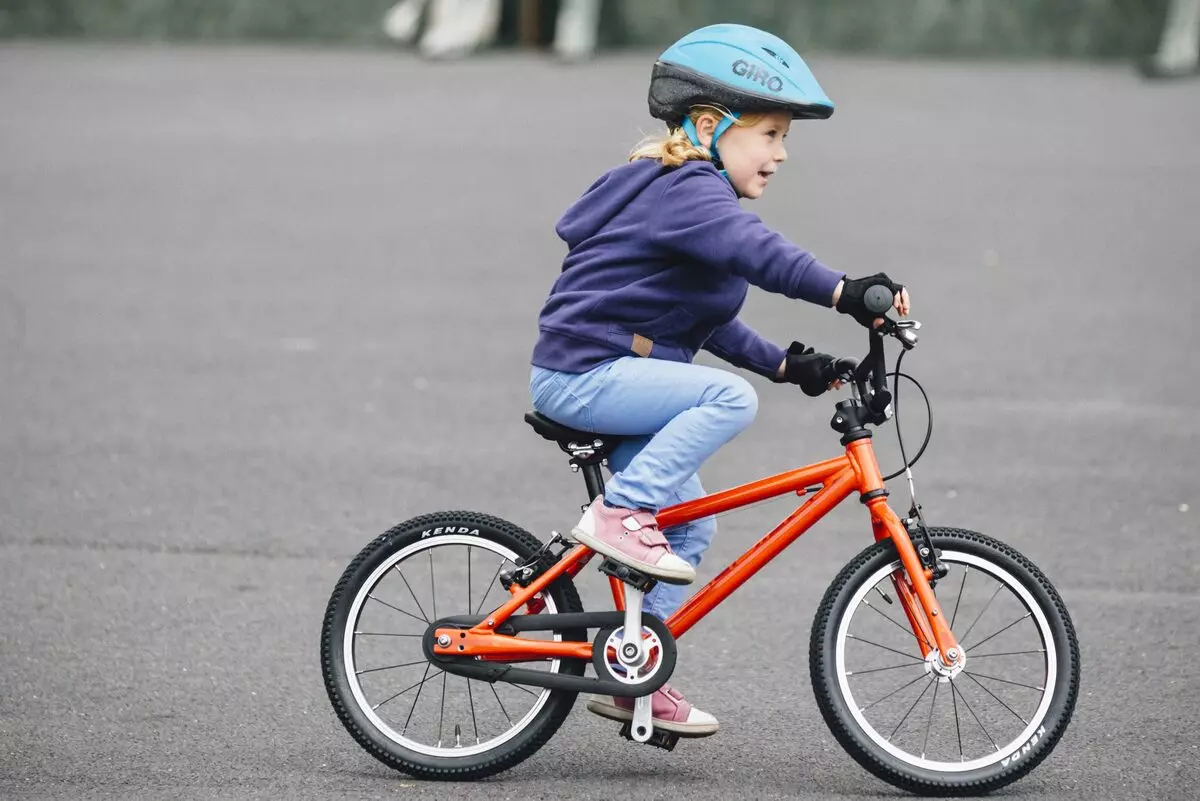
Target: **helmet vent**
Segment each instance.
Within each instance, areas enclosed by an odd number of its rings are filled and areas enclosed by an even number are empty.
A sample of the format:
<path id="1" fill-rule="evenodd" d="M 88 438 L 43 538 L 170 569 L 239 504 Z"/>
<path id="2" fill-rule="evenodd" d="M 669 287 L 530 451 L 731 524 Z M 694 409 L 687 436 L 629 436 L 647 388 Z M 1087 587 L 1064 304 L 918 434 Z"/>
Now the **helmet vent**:
<path id="1" fill-rule="evenodd" d="M 790 69 L 790 65 L 781 57 L 776 53 L 769 49 L 765 47 L 761 48 L 768 54 L 774 58 L 786 68 Z"/>

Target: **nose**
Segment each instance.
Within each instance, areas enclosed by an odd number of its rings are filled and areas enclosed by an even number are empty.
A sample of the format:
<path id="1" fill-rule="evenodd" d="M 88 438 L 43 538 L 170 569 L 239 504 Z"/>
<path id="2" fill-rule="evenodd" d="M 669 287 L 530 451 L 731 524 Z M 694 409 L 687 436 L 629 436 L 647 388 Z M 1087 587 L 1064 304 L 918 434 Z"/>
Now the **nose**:
<path id="1" fill-rule="evenodd" d="M 785 146 L 781 144 L 775 157 L 775 160 L 780 163 L 786 161 L 788 156 L 787 151 Z"/>

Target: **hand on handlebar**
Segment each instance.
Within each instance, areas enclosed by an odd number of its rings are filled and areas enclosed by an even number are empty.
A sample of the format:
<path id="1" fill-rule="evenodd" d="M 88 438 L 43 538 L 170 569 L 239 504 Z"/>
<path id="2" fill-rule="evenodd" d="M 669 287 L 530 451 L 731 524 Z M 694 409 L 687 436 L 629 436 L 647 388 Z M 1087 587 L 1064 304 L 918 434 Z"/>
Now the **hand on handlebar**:
<path id="1" fill-rule="evenodd" d="M 848 314 L 865 327 L 872 328 L 882 325 L 883 319 L 880 315 L 886 311 L 886 306 L 878 303 L 878 295 L 868 297 L 868 290 L 878 286 L 886 288 L 893 295 L 891 307 L 902 316 L 906 316 L 910 308 L 910 299 L 908 291 L 903 285 L 894 282 L 883 272 L 859 279 L 843 279 L 842 286 L 835 307 L 841 313 Z"/>
<path id="2" fill-rule="evenodd" d="M 819 396 L 829 389 L 841 386 L 833 357 L 827 354 L 815 352 L 812 347 L 805 347 L 801 342 L 793 342 L 786 353 L 783 377 L 785 381 L 798 385 L 807 396 L 814 397 Z"/>

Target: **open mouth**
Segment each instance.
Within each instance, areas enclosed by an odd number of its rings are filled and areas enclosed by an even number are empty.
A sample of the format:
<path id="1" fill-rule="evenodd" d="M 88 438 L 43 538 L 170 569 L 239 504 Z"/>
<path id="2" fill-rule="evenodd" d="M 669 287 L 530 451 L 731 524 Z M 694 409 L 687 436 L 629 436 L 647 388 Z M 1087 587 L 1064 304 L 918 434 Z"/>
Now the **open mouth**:
<path id="1" fill-rule="evenodd" d="M 775 173 L 772 171 L 759 171 L 758 174 L 764 180 L 768 180 Z"/>

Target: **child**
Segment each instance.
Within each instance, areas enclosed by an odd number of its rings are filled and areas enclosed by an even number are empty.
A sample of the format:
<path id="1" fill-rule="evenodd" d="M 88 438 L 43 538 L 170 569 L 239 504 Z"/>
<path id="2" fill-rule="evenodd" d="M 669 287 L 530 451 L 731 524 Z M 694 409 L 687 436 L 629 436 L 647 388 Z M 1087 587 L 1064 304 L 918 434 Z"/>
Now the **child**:
<path id="1" fill-rule="evenodd" d="M 873 322 L 862 301 L 867 286 L 883 282 L 896 293 L 895 308 L 907 315 L 908 293 L 881 273 L 854 281 L 827 267 L 740 207 L 737 198 L 758 199 L 787 156 L 783 142 L 793 119 L 823 119 L 834 109 L 799 55 L 774 35 L 741 25 L 714 25 L 692 32 L 664 52 L 653 68 L 649 93 L 650 114 L 668 122 L 669 136 L 634 149 L 629 163 L 603 174 L 565 213 L 555 228 L 570 250 L 542 311 L 532 361 L 531 392 L 534 409 L 566 426 L 624 437 L 608 460 L 613 476 L 571 533 L 579 543 L 661 580 L 645 598 L 644 610 L 664 619 L 679 607 L 717 525 L 712 517 L 662 532 L 653 517 L 658 510 L 704 495 L 696 470 L 709 456 L 753 422 L 757 396 L 748 381 L 727 371 L 690 363 L 699 348 L 777 382 L 797 383 L 810 397 L 824 393 L 835 380 L 831 357 L 795 342 L 787 351 L 767 341 L 736 317 L 750 285 L 845 312 L 867 326 Z M 679 692 L 665 685 L 652 698 L 653 726 L 685 736 L 707 736 L 717 731 L 717 719 L 691 706 Z M 632 699 L 592 698 L 589 710 L 620 721 L 632 719 Z"/>

